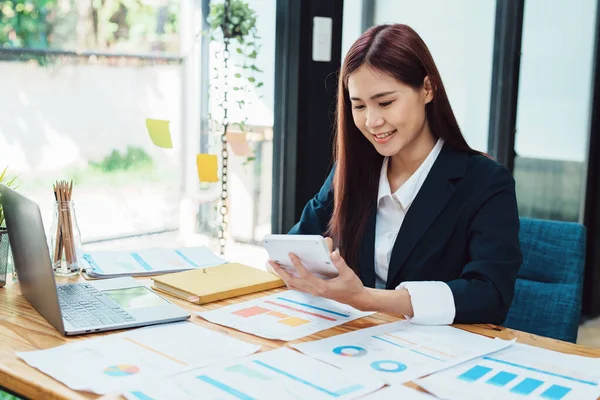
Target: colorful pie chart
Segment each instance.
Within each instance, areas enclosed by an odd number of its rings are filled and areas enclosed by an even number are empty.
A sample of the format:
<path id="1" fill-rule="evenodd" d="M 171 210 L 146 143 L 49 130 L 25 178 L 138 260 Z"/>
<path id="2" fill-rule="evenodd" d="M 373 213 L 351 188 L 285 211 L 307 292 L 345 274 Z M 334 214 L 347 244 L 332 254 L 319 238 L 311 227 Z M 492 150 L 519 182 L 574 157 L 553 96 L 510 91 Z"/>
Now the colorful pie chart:
<path id="1" fill-rule="evenodd" d="M 340 346 L 333 349 L 333 352 L 338 355 L 350 357 L 359 357 L 363 356 L 367 354 L 367 350 L 361 347 L 357 346 Z"/>
<path id="2" fill-rule="evenodd" d="M 371 367 L 376 370 L 379 371 L 391 373 L 397 373 L 406 370 L 407 366 L 400 362 L 392 360 L 380 360 L 371 363 Z"/>
<path id="3" fill-rule="evenodd" d="M 103 372 L 107 375 L 113 377 L 123 377 L 132 375 L 138 373 L 140 370 L 140 368 L 134 365 L 121 364 L 117 365 L 106 367 Z"/>

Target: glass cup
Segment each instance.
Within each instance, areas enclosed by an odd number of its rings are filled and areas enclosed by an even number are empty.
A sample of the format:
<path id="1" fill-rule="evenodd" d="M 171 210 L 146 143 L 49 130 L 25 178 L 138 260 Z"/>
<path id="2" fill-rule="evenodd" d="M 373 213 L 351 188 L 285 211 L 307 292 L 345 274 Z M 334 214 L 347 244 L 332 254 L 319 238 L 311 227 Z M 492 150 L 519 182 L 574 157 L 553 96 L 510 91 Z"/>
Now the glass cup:
<path id="1" fill-rule="evenodd" d="M 56 201 L 54 208 L 54 218 L 50 233 L 51 240 L 50 247 L 51 258 L 54 272 L 56 276 L 73 276 L 79 273 L 81 266 L 82 247 L 81 236 L 76 216 L 75 205 L 73 201 Z"/>

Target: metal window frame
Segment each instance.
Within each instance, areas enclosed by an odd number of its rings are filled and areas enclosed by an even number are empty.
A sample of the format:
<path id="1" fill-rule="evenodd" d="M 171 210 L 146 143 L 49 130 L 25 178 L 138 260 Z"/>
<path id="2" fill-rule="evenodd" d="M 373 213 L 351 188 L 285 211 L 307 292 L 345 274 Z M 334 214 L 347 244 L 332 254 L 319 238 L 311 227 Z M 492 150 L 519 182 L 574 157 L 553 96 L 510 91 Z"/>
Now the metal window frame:
<path id="1" fill-rule="evenodd" d="M 594 47 L 593 86 L 588 156 L 584 216 L 584 224 L 586 228 L 586 261 L 583 287 L 582 310 L 583 316 L 592 317 L 600 315 L 600 151 L 600 95 L 600 1 L 596 6 L 596 39 Z"/>
<path id="2" fill-rule="evenodd" d="M 272 223 L 272 233 L 283 233 L 287 227 L 292 226 L 294 222 L 296 175 L 295 171 L 297 160 L 295 148 L 297 144 L 298 102 L 297 94 L 300 77 L 301 2 L 293 0 L 277 0 L 276 9 L 275 83 L 274 110 L 273 163 Z"/>
<path id="3" fill-rule="evenodd" d="M 496 9 L 491 93 L 489 126 L 488 151 L 492 157 L 505 166 L 512 172 L 514 168 L 516 123 L 521 51 L 522 33 L 524 10 L 524 0 L 505 1 L 497 0 Z"/>
<path id="4" fill-rule="evenodd" d="M 376 4 L 377 0 L 362 0 L 362 9 L 361 24 L 362 32 L 364 32 L 374 25 L 374 21 Z"/>

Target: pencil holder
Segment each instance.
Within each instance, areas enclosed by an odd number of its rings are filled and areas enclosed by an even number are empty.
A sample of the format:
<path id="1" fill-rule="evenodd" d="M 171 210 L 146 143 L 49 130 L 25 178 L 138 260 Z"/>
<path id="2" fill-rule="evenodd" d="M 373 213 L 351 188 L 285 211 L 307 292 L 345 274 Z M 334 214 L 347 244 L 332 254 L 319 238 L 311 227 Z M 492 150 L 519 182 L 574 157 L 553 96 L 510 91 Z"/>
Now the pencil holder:
<path id="1" fill-rule="evenodd" d="M 51 258 L 55 275 L 60 276 L 72 276 L 78 274 L 80 269 L 81 251 L 81 236 L 76 216 L 74 201 L 56 201 L 54 208 L 54 217 L 51 232 L 51 242 L 50 244 Z"/>

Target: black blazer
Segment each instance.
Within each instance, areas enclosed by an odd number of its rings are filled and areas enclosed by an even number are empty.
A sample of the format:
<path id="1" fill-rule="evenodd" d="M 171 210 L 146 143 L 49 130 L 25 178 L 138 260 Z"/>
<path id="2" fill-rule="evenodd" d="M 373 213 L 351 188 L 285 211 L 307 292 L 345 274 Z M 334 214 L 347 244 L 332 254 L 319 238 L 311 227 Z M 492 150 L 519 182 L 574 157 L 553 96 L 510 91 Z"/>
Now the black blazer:
<path id="1" fill-rule="evenodd" d="M 456 312 L 455 323 L 503 323 L 513 299 L 515 281 L 522 259 L 518 235 L 519 223 L 514 181 L 509 171 L 502 165 L 484 156 L 455 150 L 445 144 L 406 215 L 393 247 L 389 268 L 386 289 L 393 289 L 403 281 L 443 281 L 448 284 L 453 294 Z M 333 210 L 332 171 L 319 192 L 304 208 L 300 221 L 291 229 L 290 234 L 325 234 Z M 359 252 L 359 276 L 365 286 L 375 287 L 374 259 L 376 212 L 376 206 L 371 210 L 369 219 Z"/>

